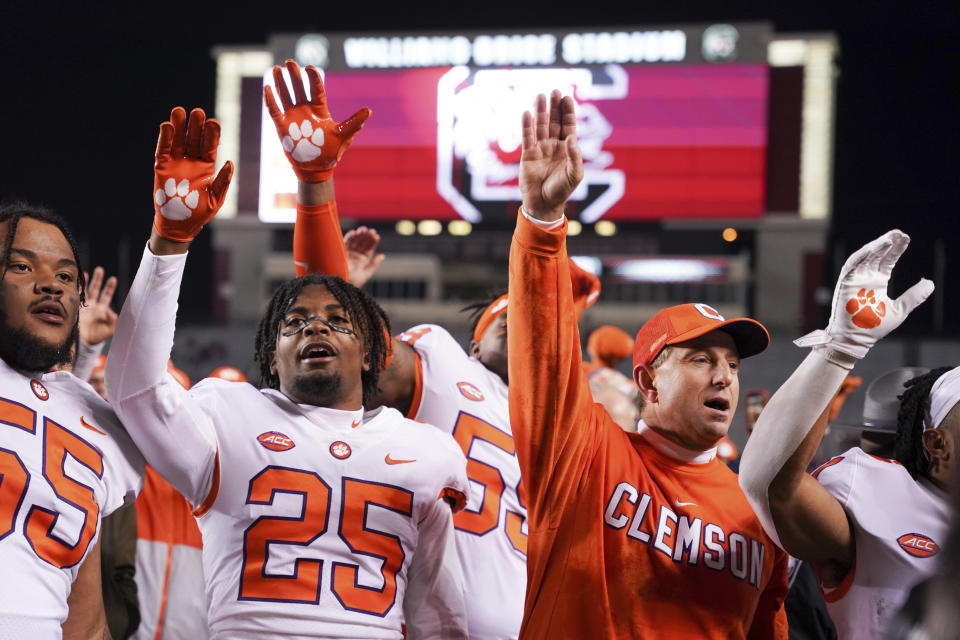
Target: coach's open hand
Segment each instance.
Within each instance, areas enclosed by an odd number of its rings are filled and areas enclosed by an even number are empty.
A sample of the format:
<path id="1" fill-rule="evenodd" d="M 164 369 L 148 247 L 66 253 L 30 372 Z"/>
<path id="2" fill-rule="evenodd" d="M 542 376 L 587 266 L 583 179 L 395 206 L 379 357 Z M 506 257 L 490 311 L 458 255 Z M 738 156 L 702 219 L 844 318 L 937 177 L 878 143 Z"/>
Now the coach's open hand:
<path id="1" fill-rule="evenodd" d="M 522 150 L 519 179 L 524 211 L 538 219 L 548 221 L 559 219 L 563 214 L 566 201 L 584 176 L 582 157 L 576 138 L 576 119 L 573 100 L 569 95 L 561 98 L 560 91 L 554 90 L 550 97 L 549 112 L 546 97 L 542 94 L 538 95 L 535 103 L 536 115 L 524 111 L 522 119 Z"/>

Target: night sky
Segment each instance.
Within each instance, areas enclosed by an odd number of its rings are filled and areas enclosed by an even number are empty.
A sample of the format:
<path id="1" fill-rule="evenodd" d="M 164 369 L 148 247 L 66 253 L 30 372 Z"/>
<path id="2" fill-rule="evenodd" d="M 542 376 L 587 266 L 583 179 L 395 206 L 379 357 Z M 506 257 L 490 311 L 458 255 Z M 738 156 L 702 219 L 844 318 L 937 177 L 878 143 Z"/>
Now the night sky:
<path id="1" fill-rule="evenodd" d="M 209 50 L 215 44 L 263 44 L 275 32 L 526 28 L 547 27 L 578 28 L 750 20 L 771 20 L 776 31 L 834 31 L 840 41 L 832 242 L 845 253 L 896 225 L 915 238 L 894 280 L 894 296 L 921 275 L 932 275 L 934 240 L 947 241 L 947 290 L 947 333 L 960 335 L 960 324 L 948 320 L 960 316 L 960 256 L 953 246 L 960 237 L 960 184 L 957 159 L 960 106 L 960 2 L 950 1 L 848 3 L 668 2 L 584 2 L 592 10 L 578 15 L 548 4 L 481 2 L 474 11 L 463 12 L 464 3 L 392 3 L 388 9 L 345 2 L 326 12 L 321 3 L 287 3 L 282 1 L 248 6 L 235 3 L 198 10 L 185 3 L 150 3 L 150 14 L 135 2 L 109 7 L 72 3 L 61 8 L 46 2 L 5 2 L 0 12 L 3 77 L 0 198 L 19 198 L 46 204 L 68 219 L 87 251 L 109 270 L 117 270 L 117 246 L 124 238 L 138 249 L 147 238 L 152 217 L 152 165 L 158 125 L 176 104 L 213 111 L 215 66 Z M 188 284 L 184 293 L 186 319 L 203 317 L 209 284 Z M 209 235 L 201 235 L 191 259 L 200 274 L 208 257 Z M 906 330 L 924 334 L 930 325 L 930 309 L 921 309 Z"/>

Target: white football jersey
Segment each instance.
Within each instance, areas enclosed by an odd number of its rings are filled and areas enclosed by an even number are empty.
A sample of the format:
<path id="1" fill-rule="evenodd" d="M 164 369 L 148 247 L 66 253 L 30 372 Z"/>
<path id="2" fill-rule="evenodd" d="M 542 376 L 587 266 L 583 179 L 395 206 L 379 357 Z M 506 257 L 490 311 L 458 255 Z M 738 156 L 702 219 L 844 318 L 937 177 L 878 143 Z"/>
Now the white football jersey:
<path id="1" fill-rule="evenodd" d="M 468 355 L 450 334 L 441 326 L 425 324 L 416 326 L 400 334 L 397 339 L 412 346 L 418 357 L 419 405 L 415 397 L 411 411 L 413 417 L 436 426 L 452 434 L 466 456 L 470 490 L 466 509 L 454 516 L 457 548 L 464 576 L 469 636 L 476 640 L 518 638 L 523 613 L 526 585 L 527 512 L 522 500 L 521 475 L 509 420 L 507 386 L 499 376 L 486 368 L 480 361 Z"/>
<path id="2" fill-rule="evenodd" d="M 454 547 L 450 505 L 443 496 L 463 505 L 468 490 L 464 457 L 452 439 L 431 426 L 408 420 L 392 409 L 346 411 L 296 404 L 277 391 L 259 390 L 248 384 L 208 379 L 191 389 L 183 411 L 208 417 L 218 450 L 208 495 L 184 493 L 195 506 L 203 542 L 203 561 L 211 638 L 403 638 L 405 624 L 413 637 L 461 637 L 456 630 L 465 628 L 460 572 Z M 207 471 L 198 468 L 191 486 L 200 487 Z"/>
<path id="3" fill-rule="evenodd" d="M 5 578 L 0 583 L 0 639 L 24 637 L 22 629 L 28 629 L 30 638 L 59 638 L 68 612 L 67 598 L 82 562 L 99 535 L 100 519 L 133 499 L 141 487 L 144 461 L 111 409 L 90 386 L 66 371 L 47 373 L 31 379 L 0 361 L 0 562 Z"/>
<path id="4" fill-rule="evenodd" d="M 821 465 L 813 474 L 843 506 L 853 522 L 856 551 L 855 563 L 839 586 L 823 594 L 840 638 L 881 638 L 889 626 L 888 622 L 902 606 L 913 586 L 932 574 L 937 568 L 939 550 L 947 536 L 950 514 L 949 505 L 944 493 L 923 480 L 916 482 L 899 462 L 869 455 L 858 448 L 853 448 Z"/>

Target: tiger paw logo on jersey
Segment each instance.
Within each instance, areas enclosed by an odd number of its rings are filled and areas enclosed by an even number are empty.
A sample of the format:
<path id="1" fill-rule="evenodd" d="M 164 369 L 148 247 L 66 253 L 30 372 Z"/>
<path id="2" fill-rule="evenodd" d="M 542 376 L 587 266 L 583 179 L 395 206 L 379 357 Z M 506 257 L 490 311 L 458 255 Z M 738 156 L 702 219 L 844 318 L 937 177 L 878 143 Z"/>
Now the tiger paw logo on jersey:
<path id="1" fill-rule="evenodd" d="M 30 385 L 33 392 L 40 400 L 46 401 L 49 397 L 49 393 L 45 387 L 39 381 L 35 380 L 31 380 Z"/>
<path id="2" fill-rule="evenodd" d="M 456 384 L 457 387 L 461 394 L 468 399 L 474 401 L 484 401 L 484 396 L 480 390 L 474 385 L 469 382 L 461 381 Z"/>
<path id="3" fill-rule="evenodd" d="M 930 537 L 917 533 L 908 533 L 899 537 L 897 541 L 901 548 L 907 553 L 915 557 L 922 558 L 930 557 L 939 552 L 939 546 Z"/>
<path id="4" fill-rule="evenodd" d="M 257 438 L 258 442 L 265 448 L 272 451 L 286 451 L 295 447 L 294 441 L 284 434 L 276 431 L 269 431 L 259 435 Z"/>
<path id="5" fill-rule="evenodd" d="M 329 449 L 331 454 L 336 458 L 341 459 L 346 459 L 352 454 L 352 450 L 348 444 L 342 441 L 336 441 L 331 444 Z"/>
<path id="6" fill-rule="evenodd" d="M 846 305 L 846 311 L 852 315 L 851 320 L 855 326 L 865 329 L 871 329 L 880 325 L 882 320 L 886 313 L 885 302 L 876 300 L 878 297 L 872 289 L 868 291 L 863 288 L 861 288 L 855 297 L 851 298 Z"/>

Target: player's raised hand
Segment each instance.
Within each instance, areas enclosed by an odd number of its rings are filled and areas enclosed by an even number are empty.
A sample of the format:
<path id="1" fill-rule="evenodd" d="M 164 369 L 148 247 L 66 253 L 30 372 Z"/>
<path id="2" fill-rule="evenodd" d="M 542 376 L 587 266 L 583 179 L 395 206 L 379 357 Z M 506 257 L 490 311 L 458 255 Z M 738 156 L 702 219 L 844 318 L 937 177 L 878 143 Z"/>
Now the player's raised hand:
<path id="1" fill-rule="evenodd" d="M 284 150 L 298 178 L 307 182 L 319 182 L 330 178 L 337 163 L 371 114 L 371 110 L 364 106 L 341 124 L 333 120 L 328 110 L 324 87 L 319 71 L 313 66 L 306 67 L 311 96 L 307 98 L 299 67 L 295 61 L 289 59 L 284 63 L 295 95 L 291 96 L 280 67 L 274 66 L 273 75 L 280 102 L 279 106 L 270 86 L 264 86 L 264 100 L 269 113 L 274 122 Z"/>
<path id="2" fill-rule="evenodd" d="M 560 91 L 554 90 L 551 94 L 548 107 L 547 98 L 542 94 L 538 95 L 535 104 L 535 115 L 525 111 L 522 118 L 522 150 L 519 175 L 519 183 L 524 209 L 529 215 L 542 220 L 555 220 L 562 216 L 565 203 L 584 176 L 582 157 L 576 138 L 576 119 L 573 100 L 568 96 L 561 98 Z"/>
<path id="3" fill-rule="evenodd" d="M 371 278 L 385 258 L 385 254 L 376 252 L 381 236 L 374 230 L 364 226 L 346 232 L 343 239 L 346 251 L 350 283 L 357 287 L 361 287 Z"/>
<path id="4" fill-rule="evenodd" d="M 117 286 L 117 278 L 112 276 L 104 282 L 105 273 L 103 267 L 97 266 L 94 270 L 91 278 L 83 274 L 86 284 L 86 303 L 79 309 L 79 337 L 88 344 L 93 345 L 99 344 L 112 337 L 116 329 L 118 314 L 110 307 L 111 301 Z"/>
<path id="5" fill-rule="evenodd" d="M 216 213 L 222 204 L 233 174 L 233 164 L 228 160 L 214 178 L 214 172 L 221 127 L 217 120 L 205 118 L 204 110 L 198 108 L 191 110 L 188 121 L 185 110 L 178 106 L 171 111 L 170 120 L 161 124 L 155 159 L 154 199 L 155 205 L 154 230 L 160 237 L 177 242 L 190 242 Z"/>
<path id="6" fill-rule="evenodd" d="M 826 345 L 856 358 L 863 358 L 873 345 L 900 325 L 912 311 L 934 291 L 934 284 L 929 280 L 923 278 L 895 300 L 889 299 L 887 289 L 891 273 L 897 261 L 906 249 L 910 241 L 909 236 L 898 230 L 892 230 L 862 247 L 848 258 L 841 269 L 833 297 L 830 319 L 826 330 L 815 331 L 794 341 L 799 346 Z"/>

